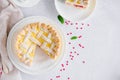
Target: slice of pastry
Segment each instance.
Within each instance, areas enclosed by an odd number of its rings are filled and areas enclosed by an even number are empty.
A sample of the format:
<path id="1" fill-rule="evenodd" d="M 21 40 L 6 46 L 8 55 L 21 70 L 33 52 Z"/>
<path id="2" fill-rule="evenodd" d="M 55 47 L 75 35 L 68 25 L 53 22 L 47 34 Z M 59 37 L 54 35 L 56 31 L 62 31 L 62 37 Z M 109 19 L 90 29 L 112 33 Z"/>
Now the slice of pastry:
<path id="1" fill-rule="evenodd" d="M 16 50 L 16 54 L 17 52 L 18 57 L 22 63 L 23 62 L 25 64 L 30 65 L 32 64 L 35 54 L 36 47 L 38 46 L 52 59 L 56 59 L 60 54 L 61 46 L 60 42 L 61 44 L 61 40 L 60 36 L 54 28 L 53 30 L 53 27 L 44 23 L 35 22 L 37 23 L 33 23 L 29 24 L 25 27 L 24 28 L 17 36 L 16 45 L 15 43 Z"/>
<path id="2" fill-rule="evenodd" d="M 83 9 L 87 8 L 88 4 L 88 1 L 90 0 L 66 0 L 65 3 L 69 5 L 73 6 L 77 8 L 83 8 Z"/>

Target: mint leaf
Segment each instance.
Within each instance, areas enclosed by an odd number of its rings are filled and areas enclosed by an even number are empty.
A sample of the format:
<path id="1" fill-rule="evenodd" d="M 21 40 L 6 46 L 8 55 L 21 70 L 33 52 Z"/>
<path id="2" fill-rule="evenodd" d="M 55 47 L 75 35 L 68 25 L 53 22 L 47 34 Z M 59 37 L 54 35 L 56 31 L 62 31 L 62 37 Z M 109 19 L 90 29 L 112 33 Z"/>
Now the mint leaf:
<path id="1" fill-rule="evenodd" d="M 73 36 L 72 38 L 71 36 L 71 40 L 76 40 L 77 38 L 77 36 Z"/>
<path id="2" fill-rule="evenodd" d="M 60 15 L 58 15 L 58 19 L 63 25 L 64 23 L 64 18 Z"/>

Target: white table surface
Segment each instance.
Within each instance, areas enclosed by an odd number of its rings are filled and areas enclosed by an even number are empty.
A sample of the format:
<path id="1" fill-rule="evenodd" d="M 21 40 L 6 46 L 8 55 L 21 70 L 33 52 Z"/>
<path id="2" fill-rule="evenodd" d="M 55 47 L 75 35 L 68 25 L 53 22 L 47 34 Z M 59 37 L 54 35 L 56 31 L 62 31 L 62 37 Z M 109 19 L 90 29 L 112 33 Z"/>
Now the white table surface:
<path id="1" fill-rule="evenodd" d="M 57 12 L 54 5 L 54 0 L 41 0 L 39 4 L 31 8 L 21 8 L 25 16 L 25 17 L 32 16 L 44 16 L 49 18 L 56 22 L 60 26 L 58 26 L 62 31 L 64 38 L 65 36 L 66 43 L 66 47 L 64 59 L 61 62 L 55 69 L 45 74 L 37 75 L 39 76 L 34 76 L 22 73 L 23 80 L 50 80 L 51 78 L 54 80 L 69 80 L 66 78 L 70 77 L 70 80 L 120 80 L 120 4 L 120 0 L 97 0 L 96 7 L 93 13 L 85 20 L 81 22 L 79 22 L 79 29 L 82 25 L 80 24 L 84 22 L 83 29 L 76 30 L 74 25 L 70 26 L 60 24 L 60 23 L 57 18 L 58 13 Z M 74 55 L 74 60 L 70 60 L 69 56 L 69 52 L 71 51 L 75 51 L 80 54 L 78 56 L 75 53 Z M 65 71 L 58 71 L 62 68 L 61 64 L 65 64 L 66 63 L 66 60 L 70 61 L 68 66 L 65 65 Z M 82 35 L 82 38 L 75 40 L 74 40 L 69 39 L 73 36 L 80 36 L 78 35 Z M 80 48 L 78 45 L 80 42 L 86 48 Z M 65 35 L 69 32 L 72 32 L 72 35 Z M 71 49 L 74 45 L 75 49 Z M 56 76 L 60 76 L 60 78 L 56 78 Z M 85 26 L 88 24 L 90 24 L 90 26 Z M 68 44 L 68 42 L 70 42 L 73 44 Z M 82 62 L 85 61 L 85 63 Z"/>

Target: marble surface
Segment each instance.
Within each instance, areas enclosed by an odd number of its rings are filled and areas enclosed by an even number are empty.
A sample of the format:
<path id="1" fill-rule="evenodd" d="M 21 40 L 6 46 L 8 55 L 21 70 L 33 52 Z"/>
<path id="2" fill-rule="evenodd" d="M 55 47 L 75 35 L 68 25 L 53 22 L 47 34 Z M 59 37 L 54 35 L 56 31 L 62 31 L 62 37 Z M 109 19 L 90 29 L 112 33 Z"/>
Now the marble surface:
<path id="1" fill-rule="evenodd" d="M 67 24 L 61 24 L 58 20 L 57 18 L 58 14 L 54 4 L 54 0 L 41 0 L 40 3 L 35 6 L 31 8 L 21 8 L 25 16 L 25 17 L 32 16 L 44 16 L 51 19 L 59 25 L 58 27 L 61 29 L 66 41 L 66 47 L 65 54 L 64 58 L 58 66 L 53 70 L 44 74 L 36 75 L 29 75 L 21 72 L 23 80 L 120 80 L 120 4 L 119 6 L 120 0 L 97 0 L 96 7 L 94 11 L 88 18 L 83 21 L 79 22 L 71 22 Z M 69 39 L 73 36 L 77 36 L 79 38 L 75 40 L 73 40 Z M 66 61 L 68 61 L 68 64 L 66 64 Z M 74 60 L 71 60 L 71 56 L 72 58 Z"/>

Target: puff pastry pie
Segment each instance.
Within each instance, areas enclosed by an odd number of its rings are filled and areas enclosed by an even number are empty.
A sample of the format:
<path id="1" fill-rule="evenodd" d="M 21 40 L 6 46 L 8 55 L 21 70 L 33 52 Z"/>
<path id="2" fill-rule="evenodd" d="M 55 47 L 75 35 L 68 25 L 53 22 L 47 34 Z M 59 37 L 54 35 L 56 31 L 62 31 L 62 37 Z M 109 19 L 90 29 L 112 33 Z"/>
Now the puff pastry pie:
<path id="1" fill-rule="evenodd" d="M 22 62 L 27 65 L 31 65 L 33 62 L 33 61 L 35 54 L 36 47 L 38 46 L 52 59 L 56 59 L 60 54 L 61 45 L 60 42 L 61 44 L 61 39 L 59 35 L 55 29 L 53 29 L 53 27 L 44 23 L 36 22 L 37 23 L 33 23 L 29 24 L 22 29 L 18 34 L 16 39 L 15 48 L 16 46 L 16 51 L 17 55 L 21 62 Z"/>
<path id="2" fill-rule="evenodd" d="M 65 3 L 69 5 L 71 5 L 77 8 L 81 8 L 85 9 L 88 5 L 89 0 L 66 0 Z"/>

